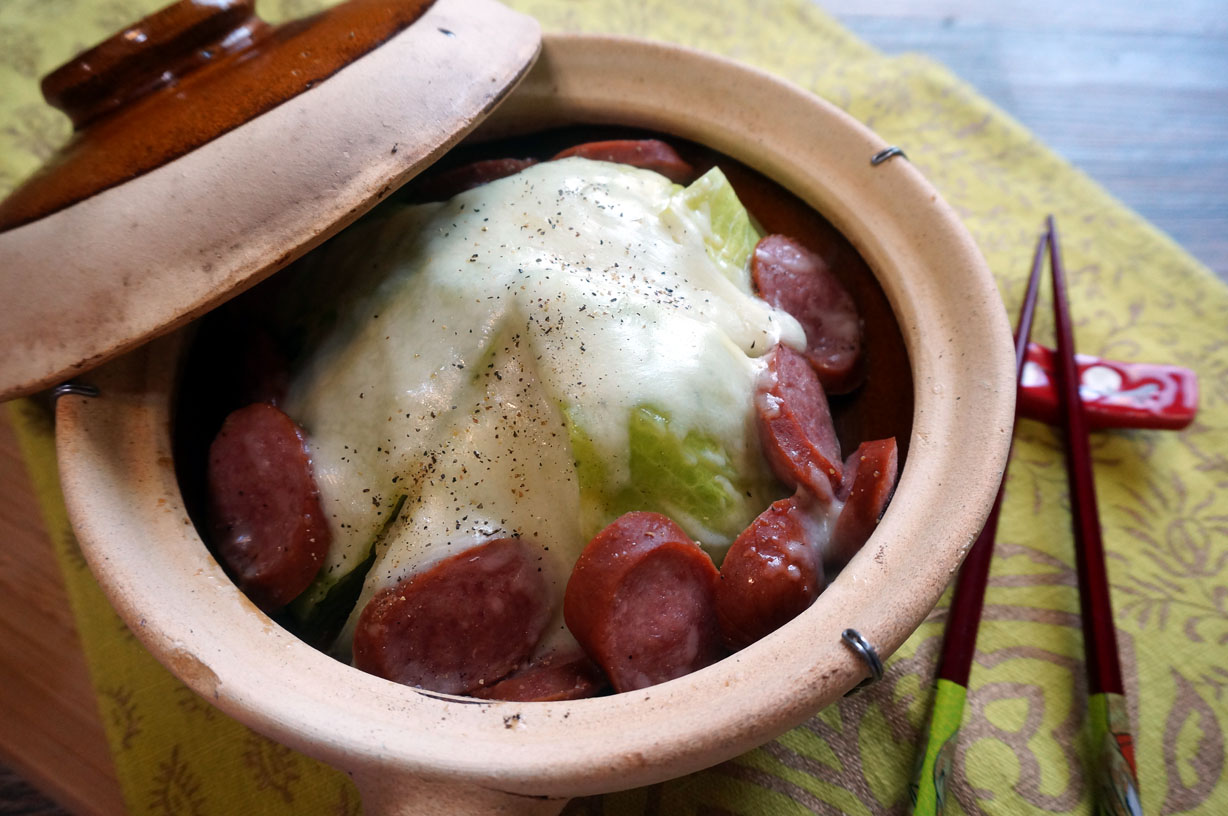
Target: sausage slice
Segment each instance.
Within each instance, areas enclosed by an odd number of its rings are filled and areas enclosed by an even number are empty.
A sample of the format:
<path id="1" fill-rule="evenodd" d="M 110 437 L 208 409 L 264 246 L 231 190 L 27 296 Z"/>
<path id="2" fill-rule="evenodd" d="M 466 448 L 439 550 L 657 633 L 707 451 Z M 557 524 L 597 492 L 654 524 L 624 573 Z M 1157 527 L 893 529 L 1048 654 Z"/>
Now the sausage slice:
<path id="1" fill-rule="evenodd" d="M 852 297 L 832 272 L 825 260 L 792 238 L 781 235 L 769 235 L 759 241 L 752 256 L 751 273 L 755 285 L 764 300 L 796 318 L 806 333 L 807 345 L 805 355 L 818 374 L 825 390 L 830 394 L 848 393 L 859 385 L 863 377 L 861 366 L 861 321 Z"/>
<path id="2" fill-rule="evenodd" d="M 413 193 L 413 199 L 419 201 L 444 201 L 458 194 L 504 177 L 511 176 L 539 162 L 535 159 L 498 158 L 477 161 L 451 168 L 423 180 Z"/>
<path id="3" fill-rule="evenodd" d="M 777 346 L 768 361 L 768 369 L 755 400 L 760 438 L 764 454 L 778 478 L 793 488 L 803 487 L 816 498 L 829 500 L 840 486 L 843 469 L 838 441 L 824 390 L 814 370 L 801 354 L 782 344 Z"/>
<path id="4" fill-rule="evenodd" d="M 577 652 L 563 654 L 555 653 L 533 663 L 491 686 L 474 691 L 473 696 L 483 699 L 528 702 L 562 701 L 581 699 L 595 696 L 607 688 L 609 684 L 599 666 L 583 653 Z"/>
<path id="5" fill-rule="evenodd" d="M 694 168 L 679 156 L 673 147 L 663 141 L 652 139 L 638 140 L 617 140 L 590 142 L 574 146 L 558 153 L 551 159 L 559 159 L 574 156 L 594 160 L 625 164 L 654 171 L 679 184 L 688 184 L 696 178 Z"/>
<path id="6" fill-rule="evenodd" d="M 809 607 L 824 589 L 824 574 L 818 547 L 808 531 L 805 511 L 796 497 L 777 501 L 755 519 L 731 546 L 721 566 L 721 579 L 716 598 L 717 617 L 727 647 L 733 650 L 744 648 L 783 625 Z"/>
<path id="7" fill-rule="evenodd" d="M 239 586 L 257 606 L 268 613 L 283 607 L 308 587 L 322 565 L 331 541 L 303 432 L 291 418 L 269 403 L 254 403 L 230 413 L 210 447 L 207 472 L 211 524 L 216 552 Z"/>
<path id="8" fill-rule="evenodd" d="M 868 539 L 873 532 L 893 493 L 897 477 L 898 463 L 898 451 L 895 437 L 862 443 L 846 462 L 844 481 L 838 494 L 846 502 L 835 524 L 825 559 L 830 569 L 835 570 L 846 564 Z"/>
<path id="9" fill-rule="evenodd" d="M 591 539 L 577 561 L 565 591 L 564 616 L 568 628 L 591 658 L 602 667 L 616 692 L 639 689 L 679 677 L 715 662 L 724 654 L 715 614 L 715 594 L 720 575 L 708 555 L 673 521 L 658 513 L 632 512 L 621 516 Z"/>
<path id="10" fill-rule="evenodd" d="M 520 538 L 497 539 L 441 561 L 425 571 L 407 577 L 379 592 L 364 608 L 357 623 L 353 645 L 354 665 L 363 671 L 400 683 L 446 693 L 466 694 L 499 681 L 527 661 L 547 624 L 551 613 L 545 580 L 538 570 L 538 558 Z"/>

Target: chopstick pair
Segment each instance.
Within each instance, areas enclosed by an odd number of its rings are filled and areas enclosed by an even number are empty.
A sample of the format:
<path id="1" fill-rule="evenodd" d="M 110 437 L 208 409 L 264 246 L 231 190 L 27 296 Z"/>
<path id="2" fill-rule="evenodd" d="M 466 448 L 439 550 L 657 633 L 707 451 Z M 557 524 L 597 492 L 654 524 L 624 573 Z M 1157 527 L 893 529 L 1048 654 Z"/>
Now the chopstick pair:
<path id="1" fill-rule="evenodd" d="M 1054 294 L 1054 311 L 1057 340 L 1057 382 L 1065 440 L 1089 692 L 1089 713 L 1095 768 L 1095 796 L 1097 813 L 1141 816 L 1133 747 L 1117 649 L 1094 485 L 1088 433 L 1079 396 L 1075 354 L 1063 266 L 1055 223 L 1051 215 L 1036 247 L 1032 267 L 1015 334 L 1017 384 L 1021 378 L 1036 306 L 1045 251 L 1048 247 Z M 918 816 L 944 813 L 946 781 L 952 769 L 1005 486 L 1005 472 L 993 507 L 958 576 L 944 635 L 929 722 L 922 735 L 911 789 L 912 812 Z"/>

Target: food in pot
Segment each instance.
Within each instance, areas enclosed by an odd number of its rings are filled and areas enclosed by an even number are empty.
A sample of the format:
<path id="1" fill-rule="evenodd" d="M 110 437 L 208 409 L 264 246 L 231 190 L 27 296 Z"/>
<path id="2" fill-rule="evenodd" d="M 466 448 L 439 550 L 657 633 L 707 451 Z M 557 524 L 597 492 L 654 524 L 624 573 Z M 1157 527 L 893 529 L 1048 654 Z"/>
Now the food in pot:
<path id="1" fill-rule="evenodd" d="M 794 497 L 778 500 L 753 521 L 734 543 L 722 562 L 721 577 L 715 596 L 715 612 L 725 645 L 736 651 L 758 640 L 798 615 L 813 603 L 825 586 L 822 553 L 812 543 L 826 532 L 816 521 L 811 502 L 801 493 Z"/>
<path id="2" fill-rule="evenodd" d="M 616 692 L 652 686 L 711 664 L 723 656 L 716 612 L 716 598 L 721 576 L 709 555 L 678 525 L 661 513 L 630 511 L 620 516 L 591 539 L 575 564 L 566 588 L 564 614 L 567 627 L 590 657 L 602 667 Z"/>
<path id="3" fill-rule="evenodd" d="M 330 547 L 332 535 L 321 505 L 310 453 L 303 432 L 287 415 L 269 403 L 257 402 L 230 413 L 211 447 L 208 474 L 214 549 L 228 567 L 240 587 L 261 609 L 280 609 L 304 591 L 316 577 Z"/>
<path id="4" fill-rule="evenodd" d="M 872 531 L 895 483 L 895 441 L 869 442 L 844 461 L 826 395 L 855 389 L 863 376 L 861 322 L 852 298 L 820 257 L 791 236 L 763 235 L 719 167 L 699 174 L 666 143 L 638 140 L 583 143 L 548 160 L 492 159 L 452 169 L 420 184 L 417 195 L 448 200 L 412 205 L 391 201 L 301 262 L 301 281 L 273 308 L 272 331 L 298 345 L 283 397 L 234 411 L 212 445 L 208 471 L 216 553 L 255 602 L 362 669 L 411 686 L 498 699 L 561 699 L 642 688 L 701 668 L 769 633 L 805 609 Z"/>

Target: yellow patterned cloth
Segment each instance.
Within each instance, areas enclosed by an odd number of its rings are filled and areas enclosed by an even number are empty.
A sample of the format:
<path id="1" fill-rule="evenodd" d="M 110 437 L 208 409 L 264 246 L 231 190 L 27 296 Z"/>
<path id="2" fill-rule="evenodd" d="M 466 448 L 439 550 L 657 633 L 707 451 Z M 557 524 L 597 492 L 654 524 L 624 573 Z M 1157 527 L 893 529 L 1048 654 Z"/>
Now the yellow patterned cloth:
<path id="1" fill-rule="evenodd" d="M 730 56 L 791 79 L 841 107 L 899 146 L 959 212 L 990 263 L 1011 314 L 1015 312 L 1044 214 L 1054 213 L 1062 230 L 1080 351 L 1118 358 L 1174 363 L 1194 368 L 1203 384 L 1199 420 L 1185 432 L 1104 431 L 1092 437 L 1100 504 L 1145 813 L 1228 814 L 1225 750 L 1228 701 L 1228 290 L 1168 239 L 1123 207 L 941 67 L 916 56 L 885 58 L 851 36 L 808 0 L 587 0 L 514 0 L 511 5 L 537 17 L 548 30 L 613 32 L 681 43 Z M 1092 803 L 1085 772 L 1086 689 L 1066 482 L 1058 433 L 1028 420 L 1020 425 L 963 728 L 954 764 L 949 813 L 1091 813 Z M 355 814 L 361 809 L 345 776 L 250 732 L 200 701 L 153 661 L 113 614 L 77 552 L 60 506 L 47 420 L 27 401 L 11 406 L 58 550 L 128 808 L 133 814 Z M 905 811 L 916 742 L 926 716 L 946 601 L 891 660 L 883 683 L 828 709 L 757 751 L 709 770 L 660 786 L 572 802 L 571 814 L 874 814 Z M 36 167 L 69 132 L 66 120 L 42 105 L 36 79 L 72 54 L 162 4 L 160 0 L 4 0 L 0 10 L 0 194 Z M 323 0 L 265 0 L 261 15 L 275 21 L 317 9 Z M 1051 342 L 1052 320 L 1042 308 L 1034 337 Z"/>

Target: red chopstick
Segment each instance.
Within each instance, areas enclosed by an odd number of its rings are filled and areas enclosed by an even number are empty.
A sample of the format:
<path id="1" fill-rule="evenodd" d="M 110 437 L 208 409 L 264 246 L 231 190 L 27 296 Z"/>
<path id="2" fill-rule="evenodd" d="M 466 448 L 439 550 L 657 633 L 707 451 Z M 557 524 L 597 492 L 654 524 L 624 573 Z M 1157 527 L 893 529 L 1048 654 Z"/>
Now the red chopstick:
<path id="1" fill-rule="evenodd" d="M 1053 216 L 1047 218 L 1057 340 L 1057 378 L 1060 408 L 1063 419 L 1066 454 L 1089 692 L 1089 715 L 1092 727 L 1092 745 L 1095 752 L 1098 806 L 1110 812 L 1141 814 L 1133 746 L 1118 655 L 1107 572 L 1097 506 L 1088 434 L 1079 393 L 1072 328 L 1066 291 L 1065 272 Z"/>
<path id="2" fill-rule="evenodd" d="M 910 790 L 912 812 L 918 816 L 927 816 L 943 812 L 946 779 L 950 776 L 953 749 L 960 725 L 990 567 L 1006 479 L 1004 471 L 995 501 L 984 527 L 970 550 L 958 575 L 945 629 L 942 651 L 935 680 L 935 692 L 928 724 L 918 747 L 921 756 L 915 764 L 916 772 Z M 1047 233 L 1041 235 L 1036 247 L 1028 285 L 1021 308 L 1015 335 L 1016 359 L 1016 383 L 1021 381 L 1037 301 L 1047 237 Z"/>
<path id="3" fill-rule="evenodd" d="M 995 501 L 984 527 L 968 554 L 958 576 L 945 630 L 943 646 L 936 677 L 967 686 L 977 638 L 1000 512 L 1005 489 L 1005 471 Z M 1038 297 L 1045 248 L 1048 238 L 1047 233 L 1040 236 L 1035 251 L 1032 269 L 1018 319 L 1015 336 L 1016 364 L 1016 383 L 1021 379 Z"/>

